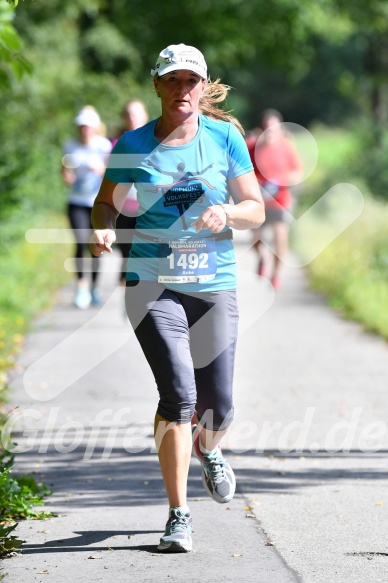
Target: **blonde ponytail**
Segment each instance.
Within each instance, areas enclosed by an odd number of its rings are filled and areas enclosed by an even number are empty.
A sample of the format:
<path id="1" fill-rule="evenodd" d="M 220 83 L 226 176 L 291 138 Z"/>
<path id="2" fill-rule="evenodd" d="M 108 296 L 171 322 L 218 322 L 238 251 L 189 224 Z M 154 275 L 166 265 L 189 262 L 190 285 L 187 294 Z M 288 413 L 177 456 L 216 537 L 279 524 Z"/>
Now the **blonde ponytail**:
<path id="1" fill-rule="evenodd" d="M 231 88 L 230 86 L 220 83 L 220 79 L 216 79 L 215 81 L 208 81 L 204 92 L 199 102 L 199 106 L 202 113 L 211 117 L 234 124 L 237 129 L 244 135 L 245 133 L 243 128 L 239 121 L 235 117 L 231 115 L 231 112 L 220 108 L 214 104 L 223 102 L 226 98 L 228 93 Z"/>

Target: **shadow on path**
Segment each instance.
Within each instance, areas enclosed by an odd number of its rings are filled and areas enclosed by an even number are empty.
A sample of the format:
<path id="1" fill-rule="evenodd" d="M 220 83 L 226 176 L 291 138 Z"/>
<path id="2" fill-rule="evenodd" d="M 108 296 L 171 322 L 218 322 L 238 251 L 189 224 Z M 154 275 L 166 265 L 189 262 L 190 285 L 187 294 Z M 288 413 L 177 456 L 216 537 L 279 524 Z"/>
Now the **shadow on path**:
<path id="1" fill-rule="evenodd" d="M 96 446 L 90 459 L 85 459 L 85 452 L 81 450 L 65 454 L 58 453 L 54 448 L 48 449 L 47 453 L 41 454 L 31 451 L 20 455 L 20 460 L 25 472 L 33 473 L 53 490 L 55 496 L 47 498 L 47 508 L 60 502 L 61 506 L 76 508 L 120 506 L 124 507 L 166 504 L 166 496 L 156 454 L 150 452 L 128 453 L 121 449 L 114 449 L 106 460 L 101 458 L 105 449 Z M 295 495 L 301 492 L 305 487 L 318 486 L 327 483 L 339 484 L 344 481 L 369 480 L 388 480 L 388 470 L 384 464 L 378 467 L 375 460 L 386 459 L 387 451 L 382 451 L 376 454 L 352 451 L 347 454 L 341 454 L 300 452 L 282 453 L 273 450 L 258 454 L 254 453 L 236 453 L 224 450 L 226 456 L 235 470 L 237 481 L 237 490 L 240 494 L 249 493 L 289 493 Z M 206 497 L 201 480 L 201 469 L 198 461 L 193 461 L 190 470 L 188 488 L 189 498 Z M 282 462 L 292 461 L 293 465 L 282 468 Z M 362 460 L 358 467 L 354 467 L 354 460 Z M 346 467 L 344 460 L 351 462 L 351 467 Z"/>
<path id="2" fill-rule="evenodd" d="M 103 546 L 95 546 L 97 542 L 98 544 L 113 537 L 124 536 L 129 538 L 134 535 L 161 534 L 164 532 L 160 530 L 129 530 L 125 531 L 97 531 L 73 531 L 76 536 L 66 539 L 62 539 L 47 541 L 41 544 L 25 544 L 22 548 L 24 554 L 66 553 L 81 552 L 87 551 L 92 552 L 106 551 L 111 549 L 116 550 L 138 550 L 155 553 L 156 545 L 118 546 L 111 546 L 112 542 Z"/>

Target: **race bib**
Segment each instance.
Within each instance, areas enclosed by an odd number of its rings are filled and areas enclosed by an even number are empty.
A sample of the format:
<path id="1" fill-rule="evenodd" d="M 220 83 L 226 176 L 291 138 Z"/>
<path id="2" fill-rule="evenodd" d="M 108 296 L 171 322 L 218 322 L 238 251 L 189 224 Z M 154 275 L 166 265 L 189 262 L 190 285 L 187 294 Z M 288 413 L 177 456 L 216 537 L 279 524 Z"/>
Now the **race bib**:
<path id="1" fill-rule="evenodd" d="M 163 283 L 198 283 L 210 280 L 215 277 L 217 269 L 217 261 L 216 244 L 214 238 L 204 238 L 200 239 L 188 239 L 172 240 L 165 244 L 160 244 L 159 257 L 159 269 L 158 282 Z"/>

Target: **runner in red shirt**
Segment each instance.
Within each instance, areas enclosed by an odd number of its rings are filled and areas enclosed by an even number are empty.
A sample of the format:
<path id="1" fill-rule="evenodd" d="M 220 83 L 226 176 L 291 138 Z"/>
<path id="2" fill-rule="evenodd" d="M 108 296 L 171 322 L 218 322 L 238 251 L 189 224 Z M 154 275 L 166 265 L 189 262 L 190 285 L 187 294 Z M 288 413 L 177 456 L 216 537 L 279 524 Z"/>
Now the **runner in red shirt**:
<path id="1" fill-rule="evenodd" d="M 259 254 L 258 275 L 263 276 L 268 276 L 269 257 L 261 242 L 263 229 L 268 226 L 273 229 L 274 243 L 273 270 L 270 276 L 271 282 L 275 289 L 279 289 L 281 285 L 279 274 L 281 263 L 288 251 L 289 213 L 292 203 L 292 199 L 289 186 L 299 182 L 302 174 L 302 164 L 294 145 L 287 135 L 283 128 L 281 115 L 278 111 L 271 109 L 263 112 L 261 120 L 261 126 L 255 134 L 246 140 L 256 176 L 261 187 L 266 209 L 266 219 L 264 225 L 259 229 L 254 229 L 254 246 Z"/>

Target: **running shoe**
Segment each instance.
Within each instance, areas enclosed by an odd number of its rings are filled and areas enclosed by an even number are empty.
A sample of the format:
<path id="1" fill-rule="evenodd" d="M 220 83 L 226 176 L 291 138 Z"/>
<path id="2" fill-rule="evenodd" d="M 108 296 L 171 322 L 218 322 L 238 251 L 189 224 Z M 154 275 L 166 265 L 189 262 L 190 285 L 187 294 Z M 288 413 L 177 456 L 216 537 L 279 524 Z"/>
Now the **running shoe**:
<path id="1" fill-rule="evenodd" d="M 161 538 L 157 550 L 170 553 L 189 552 L 192 550 L 192 541 L 191 537 L 192 523 L 190 512 L 184 513 L 178 508 L 171 508 L 169 518 L 166 524 L 165 533 Z"/>
<path id="2" fill-rule="evenodd" d="M 236 486 L 236 482 L 234 473 L 228 462 L 222 454 L 221 447 L 218 445 L 211 453 L 205 454 L 200 450 L 199 440 L 200 436 L 199 434 L 195 436 L 197 426 L 193 426 L 193 454 L 200 462 L 202 466 L 202 482 L 206 490 L 212 499 L 219 503 L 226 503 L 233 499 Z"/>
<path id="3" fill-rule="evenodd" d="M 263 258 L 260 258 L 257 269 L 257 272 L 258 276 L 263 277 L 267 277 L 268 272 L 267 265 Z"/>
<path id="4" fill-rule="evenodd" d="M 89 308 L 92 298 L 89 290 L 85 288 L 80 287 L 77 291 L 74 301 L 75 306 L 80 309 L 85 309 Z"/>
<path id="5" fill-rule="evenodd" d="M 274 289 L 276 290 L 280 290 L 282 287 L 282 283 L 279 277 L 277 276 L 273 276 L 271 279 L 271 283 Z"/>
<path id="6" fill-rule="evenodd" d="M 93 305 L 100 305 L 102 300 L 100 291 L 98 288 L 94 287 L 91 291 L 91 301 Z"/>

